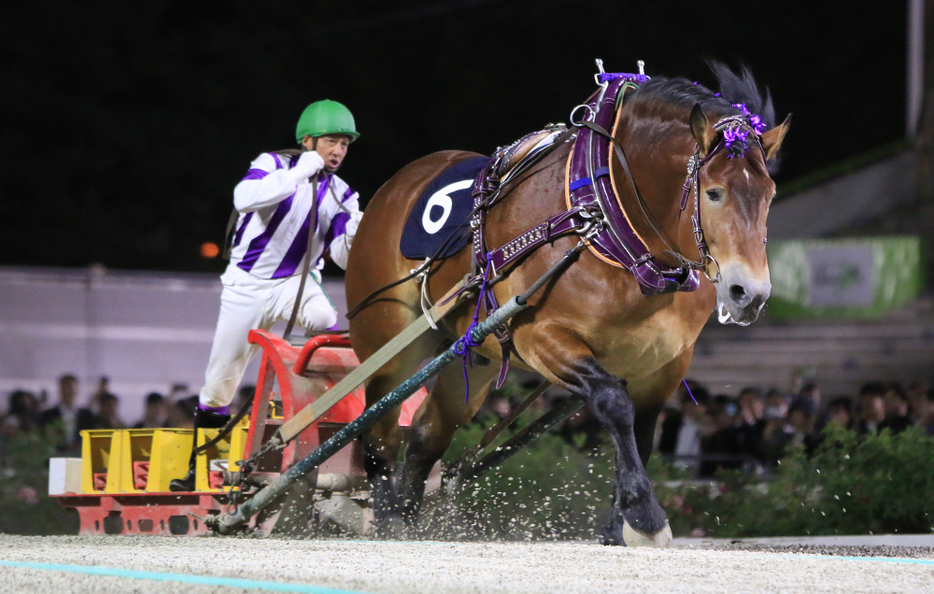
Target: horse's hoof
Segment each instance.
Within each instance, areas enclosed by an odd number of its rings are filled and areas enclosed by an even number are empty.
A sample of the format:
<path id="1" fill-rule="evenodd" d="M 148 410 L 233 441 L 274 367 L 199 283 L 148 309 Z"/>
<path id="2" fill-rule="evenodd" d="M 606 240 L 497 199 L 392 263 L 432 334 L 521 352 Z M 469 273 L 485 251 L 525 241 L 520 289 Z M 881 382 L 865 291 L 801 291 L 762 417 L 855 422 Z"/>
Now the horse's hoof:
<path id="1" fill-rule="evenodd" d="M 375 534 L 376 538 L 382 540 L 401 540 L 406 538 L 407 528 L 405 523 L 401 517 L 397 516 L 390 516 L 381 519 L 377 524 Z"/>
<path id="2" fill-rule="evenodd" d="M 606 546 L 626 546 L 623 536 L 622 531 L 618 529 L 614 529 L 612 525 L 605 527 L 602 533 L 602 544 Z"/>
<path id="3" fill-rule="evenodd" d="M 622 534 L 624 542 L 628 546 L 669 547 L 673 538 L 669 523 L 666 519 L 663 529 L 654 534 L 645 534 L 632 528 L 628 522 L 624 520 Z"/>

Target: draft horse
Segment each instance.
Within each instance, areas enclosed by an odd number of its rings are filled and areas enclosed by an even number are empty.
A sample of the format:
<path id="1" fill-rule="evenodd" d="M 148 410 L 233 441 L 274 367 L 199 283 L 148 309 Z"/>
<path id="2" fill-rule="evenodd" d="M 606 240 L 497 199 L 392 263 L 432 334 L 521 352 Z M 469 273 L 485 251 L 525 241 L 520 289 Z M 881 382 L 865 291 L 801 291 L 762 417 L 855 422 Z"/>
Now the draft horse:
<path id="1" fill-rule="evenodd" d="M 574 161 L 582 136 L 607 132 L 604 176 L 600 180 L 609 193 L 596 213 L 604 235 L 625 224 L 644 244 L 647 253 L 625 268 L 598 248 L 600 236 L 571 233 L 548 241 L 519 260 L 489 289 L 500 304 L 525 290 L 580 241 L 587 243 L 578 260 L 532 297 L 527 308 L 508 323 L 515 363 L 582 397 L 611 438 L 617 452 L 614 507 L 602 536 L 605 544 L 668 544 L 672 534 L 644 467 L 650 455 L 657 416 L 686 373 L 698 335 L 715 308 L 722 320 L 746 324 L 756 319 L 771 290 L 766 253 L 766 219 L 775 190 L 767 165 L 776 158 L 791 117 L 776 127 L 770 94 L 761 92 L 748 69 L 738 74 L 715 62 L 719 93 L 687 80 L 628 75 L 625 90 L 615 75 L 599 75 L 601 85 L 569 136 L 528 173 L 516 179 L 484 213 L 482 250 L 499 247 L 572 205 Z M 505 352 L 493 336 L 474 349 L 473 365 L 465 371 L 458 365 L 447 366 L 417 413 L 401 467 L 395 468 L 399 447 L 397 415 L 389 414 L 364 436 L 365 466 L 373 487 L 377 532 L 390 536 L 415 525 L 429 472 L 448 447 L 455 429 L 470 420 L 482 404 Z M 421 158 L 400 170 L 373 196 L 354 240 L 346 276 L 347 301 L 353 307 L 375 290 L 410 275 L 422 262 L 403 258 L 399 248 L 403 226 L 418 196 L 432 179 L 457 162 L 479 156 L 472 152 L 444 151 Z M 349 324 L 355 353 L 364 361 L 422 314 L 420 287 L 413 281 L 390 288 L 356 314 Z M 476 294 L 372 375 L 365 388 L 370 405 L 415 372 L 420 364 L 469 330 L 477 301 Z M 476 267 L 476 248 L 466 248 L 432 266 L 426 288 L 429 299 L 436 300 Z M 673 286 L 653 291 L 637 278 L 639 267 L 650 264 Z M 611 126 L 587 126 L 602 99 L 611 111 Z M 612 103 L 602 93 L 615 84 L 621 95 Z M 610 217 L 610 205 L 625 216 Z M 465 399 L 465 372 L 470 392 Z"/>

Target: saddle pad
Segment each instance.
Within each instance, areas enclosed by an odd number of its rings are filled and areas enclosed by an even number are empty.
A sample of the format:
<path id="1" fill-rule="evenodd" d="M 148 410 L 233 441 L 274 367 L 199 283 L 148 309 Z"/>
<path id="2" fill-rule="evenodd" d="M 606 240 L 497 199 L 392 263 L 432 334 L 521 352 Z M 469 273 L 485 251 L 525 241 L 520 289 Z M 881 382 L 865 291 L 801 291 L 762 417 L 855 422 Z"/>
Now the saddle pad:
<path id="1" fill-rule="evenodd" d="M 423 259 L 433 256 L 447 242 L 445 250 L 436 257 L 443 259 L 455 254 L 468 244 L 471 238 L 470 217 L 473 206 L 472 191 L 478 172 L 489 163 L 489 157 L 474 157 L 453 164 L 430 182 L 418 200 L 406 222 L 400 243 L 401 254 L 408 259 Z"/>

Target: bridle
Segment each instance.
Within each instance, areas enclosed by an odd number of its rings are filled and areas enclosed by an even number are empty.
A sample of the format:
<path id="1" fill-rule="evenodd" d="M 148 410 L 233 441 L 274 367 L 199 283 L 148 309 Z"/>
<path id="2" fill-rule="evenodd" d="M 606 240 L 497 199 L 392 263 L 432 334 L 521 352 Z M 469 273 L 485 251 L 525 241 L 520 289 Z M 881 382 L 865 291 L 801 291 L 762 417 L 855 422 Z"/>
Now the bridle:
<path id="1" fill-rule="evenodd" d="M 684 212 L 692 186 L 694 197 L 694 212 L 691 218 L 696 247 L 699 254 L 699 260 L 695 261 L 689 259 L 679 252 L 670 249 L 665 252 L 676 258 L 681 265 L 702 271 L 713 284 L 720 281 L 720 265 L 711 254 L 705 238 L 701 220 L 699 190 L 701 168 L 723 149 L 735 150 L 732 145 L 736 142 L 742 142 L 742 154 L 748 148 L 747 139 L 751 136 L 763 157 L 763 163 L 766 159 L 766 153 L 755 127 L 751 125 L 745 115 L 734 115 L 719 120 L 713 127 L 714 131 L 725 132 L 716 145 L 702 158 L 700 154 L 700 147 L 695 142 L 695 150 L 687 165 L 687 173 L 680 201 L 680 212 Z M 716 273 L 712 278 L 708 271 L 709 263 L 715 264 L 717 269 Z M 726 158 L 732 158 L 731 154 Z"/>

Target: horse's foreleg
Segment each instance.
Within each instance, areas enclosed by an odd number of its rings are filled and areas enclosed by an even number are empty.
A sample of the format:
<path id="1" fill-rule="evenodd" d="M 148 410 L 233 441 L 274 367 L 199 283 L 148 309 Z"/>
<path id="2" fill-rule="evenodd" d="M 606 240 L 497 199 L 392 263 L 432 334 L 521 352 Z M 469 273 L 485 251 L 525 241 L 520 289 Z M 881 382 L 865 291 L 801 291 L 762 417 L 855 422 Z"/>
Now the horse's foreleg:
<path id="1" fill-rule="evenodd" d="M 575 363 L 576 376 L 572 385 L 577 393 L 586 399 L 597 419 L 608 432 L 616 448 L 616 488 L 614 505 L 609 522 L 603 532 L 604 544 L 656 544 L 667 544 L 671 537 L 665 514 L 655 498 L 653 487 L 646 473 L 634 433 L 635 417 L 634 406 L 626 390 L 626 382 L 611 375 L 593 358 L 585 358 Z"/>
<path id="2" fill-rule="evenodd" d="M 614 503 L 609 522 L 603 532 L 603 543 L 608 544 L 644 544 L 667 545 L 671 538 L 666 516 L 656 499 L 652 485 L 646 473 L 635 435 L 636 414 L 634 404 L 627 391 L 627 382 L 608 373 L 582 343 L 562 329 L 551 327 L 538 335 L 538 348 L 534 355 L 546 371 L 569 390 L 585 399 L 598 421 L 608 432 L 616 448 L 616 478 Z"/>
<path id="3" fill-rule="evenodd" d="M 471 420 L 485 399 L 490 384 L 499 370 L 499 365 L 487 362 L 467 369 L 471 397 L 465 401 L 466 390 L 462 365 L 458 362 L 452 363 L 440 373 L 430 395 L 418 410 L 414 419 L 408 444 L 406 448 L 403 470 L 399 487 L 399 496 L 404 519 L 409 527 L 415 527 L 424 495 L 426 482 L 433 467 L 446 451 L 457 428 Z"/>
<path id="4" fill-rule="evenodd" d="M 663 404 L 648 410 L 637 412 L 635 416 L 633 430 L 639 457 L 643 467 L 647 466 L 652 452 L 658 417 L 663 407 Z"/>
<path id="5" fill-rule="evenodd" d="M 693 349 L 690 349 L 664 366 L 658 371 L 642 381 L 630 383 L 628 390 L 636 402 L 640 403 L 635 417 L 634 428 L 634 433 L 642 465 L 647 465 L 652 451 L 658 416 L 671 396 L 675 392 L 690 365 Z"/>

